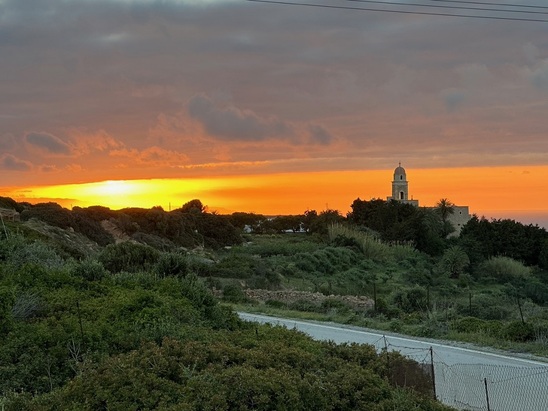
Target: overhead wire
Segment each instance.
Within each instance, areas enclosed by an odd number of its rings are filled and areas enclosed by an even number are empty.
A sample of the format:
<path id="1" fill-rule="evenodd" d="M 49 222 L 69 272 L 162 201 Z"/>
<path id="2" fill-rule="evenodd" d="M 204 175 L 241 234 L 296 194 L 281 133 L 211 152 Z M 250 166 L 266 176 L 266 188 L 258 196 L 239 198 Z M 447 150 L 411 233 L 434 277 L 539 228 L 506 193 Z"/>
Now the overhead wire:
<path id="1" fill-rule="evenodd" d="M 539 19 L 527 17 L 502 16 L 470 14 L 457 14 L 437 12 L 410 10 L 405 10 L 386 8 L 376 8 L 326 4 L 310 3 L 302 1 L 272 0 L 244 0 L 249 2 L 269 4 L 284 6 L 298 6 L 319 8 L 372 12 L 390 13 L 399 14 L 414 15 L 435 16 L 478 19 L 491 20 L 510 21 L 534 23 L 548 23 L 548 19 Z M 546 13 L 537 12 L 536 14 L 544 14 Z M 387 1 L 385 5 L 391 5 Z M 350 0 L 355 2 L 357 0 Z M 493 9 L 492 11 L 498 11 Z"/>
<path id="2" fill-rule="evenodd" d="M 395 5 L 409 7 L 418 7 L 435 8 L 448 9 L 465 10 L 488 11 L 502 13 L 514 13 L 537 14 L 544 15 L 548 14 L 548 11 L 517 10 L 511 10 L 490 8 L 482 7 L 460 6 L 443 5 L 435 4 L 427 4 L 409 3 L 388 1 L 374 0 L 345 0 L 347 1 L 359 3 L 381 4 L 384 5 Z"/>
<path id="3" fill-rule="evenodd" d="M 485 5 L 503 7 L 512 7 L 527 8 L 548 9 L 548 6 L 532 5 L 513 4 L 507 3 L 486 2 L 466 0 L 425 0 L 428 1 L 444 3 L 470 4 L 481 5 Z"/>

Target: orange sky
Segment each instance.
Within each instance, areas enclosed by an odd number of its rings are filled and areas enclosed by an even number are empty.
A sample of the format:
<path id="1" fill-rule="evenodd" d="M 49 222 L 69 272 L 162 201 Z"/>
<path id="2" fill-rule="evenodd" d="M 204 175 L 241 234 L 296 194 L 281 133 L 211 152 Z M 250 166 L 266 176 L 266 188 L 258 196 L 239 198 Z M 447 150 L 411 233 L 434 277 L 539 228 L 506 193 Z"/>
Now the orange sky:
<path id="1" fill-rule="evenodd" d="M 128 206 L 175 208 L 195 197 L 220 212 L 249 211 L 266 214 L 292 213 L 329 208 L 346 213 L 354 199 L 385 198 L 391 194 L 392 173 L 400 160 L 408 172 L 411 196 L 430 207 L 443 197 L 470 207 L 471 212 L 490 217 L 509 217 L 548 226 L 545 178 L 548 174 L 548 50 L 546 46 L 546 25 L 519 20 L 471 19 L 416 14 L 423 6 L 407 5 L 408 14 L 394 12 L 397 5 L 380 14 L 366 10 L 310 7 L 226 0 L 192 1 L 171 0 L 155 1 L 0 1 L 3 35 L 0 69 L 0 194 L 29 202 L 56 201 L 67 207 L 101 204 L 115 209 Z M 324 0 L 325 4 L 338 5 L 338 0 Z"/>
<path id="2" fill-rule="evenodd" d="M 194 198 L 198 198 L 211 209 L 226 213 L 241 211 L 268 214 L 298 214 L 308 209 L 323 210 L 327 208 L 339 210 L 343 214 L 350 210 L 350 205 L 354 199 L 386 198 L 390 194 L 393 169 L 387 170 L 333 171 L 180 179 L 116 180 L 103 182 L 52 186 L 40 186 L 3 189 L 0 194 L 17 200 L 30 202 L 55 201 L 66 207 L 100 205 L 116 209 L 130 206 L 147 208 L 160 205 L 165 209 L 176 208 Z M 444 169 L 407 169 L 410 197 L 419 200 L 421 206 L 433 206 L 440 198 L 447 198 L 459 205 L 469 205 L 471 213 L 499 218 L 530 219 L 542 219 L 547 210 L 548 196 L 546 181 L 548 166 L 525 166 L 519 167 L 454 168 Z"/>

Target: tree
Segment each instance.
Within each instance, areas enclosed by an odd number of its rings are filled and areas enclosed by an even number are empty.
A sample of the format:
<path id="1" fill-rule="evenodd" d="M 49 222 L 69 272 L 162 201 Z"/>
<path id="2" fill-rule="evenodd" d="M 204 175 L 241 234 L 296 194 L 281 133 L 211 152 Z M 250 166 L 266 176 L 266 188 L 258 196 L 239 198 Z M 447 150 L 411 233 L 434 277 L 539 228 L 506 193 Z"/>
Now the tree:
<path id="1" fill-rule="evenodd" d="M 443 237 L 447 237 L 450 234 L 456 230 L 449 220 L 450 216 L 454 214 L 455 210 L 455 205 L 451 201 L 446 198 L 441 198 L 438 202 L 435 209 L 441 218 L 443 225 L 443 229 L 442 233 Z"/>
<path id="2" fill-rule="evenodd" d="M 470 264 L 470 260 L 464 249 L 458 246 L 453 246 L 445 251 L 439 264 L 441 269 L 445 272 L 449 273 L 450 278 L 458 278 Z"/>
<path id="3" fill-rule="evenodd" d="M 181 209 L 181 212 L 186 213 L 201 214 L 207 212 L 207 206 L 203 205 L 201 201 L 198 199 L 194 199 L 184 204 Z"/>
<path id="4" fill-rule="evenodd" d="M 328 234 L 328 227 L 333 224 L 341 223 L 345 219 L 338 210 L 327 209 L 327 210 L 321 212 L 309 227 L 309 231 L 321 234 Z"/>
<path id="5" fill-rule="evenodd" d="M 523 261 L 527 265 L 532 266 L 539 265 L 541 253 L 546 241 L 548 238 L 548 234 L 544 228 L 532 225 L 525 225 L 510 219 L 498 220 L 494 219 L 490 221 L 483 217 L 474 216 L 464 225 L 459 238 L 459 242 L 463 246 L 474 261 L 479 263 L 483 259 L 487 259 L 491 257 L 503 255 L 519 261 Z"/>
<path id="6" fill-rule="evenodd" d="M 541 250 L 539 254 L 539 266 L 547 271 L 548 267 L 548 239 L 543 241 L 541 246 Z"/>
<path id="7" fill-rule="evenodd" d="M 436 209 L 439 214 L 441 217 L 443 222 L 446 222 L 451 215 L 454 214 L 454 209 L 455 205 L 451 201 L 446 198 L 441 198 L 436 205 Z"/>
<path id="8" fill-rule="evenodd" d="M 230 223 L 235 227 L 243 231 L 246 228 L 253 232 L 257 230 L 260 225 L 266 221 L 266 217 L 260 214 L 240 212 L 236 212 L 231 214 L 229 218 Z"/>
<path id="9" fill-rule="evenodd" d="M 316 210 L 306 210 L 304 213 L 303 223 L 303 227 L 306 232 L 309 232 L 311 228 L 317 219 L 318 218 L 318 214 Z"/>

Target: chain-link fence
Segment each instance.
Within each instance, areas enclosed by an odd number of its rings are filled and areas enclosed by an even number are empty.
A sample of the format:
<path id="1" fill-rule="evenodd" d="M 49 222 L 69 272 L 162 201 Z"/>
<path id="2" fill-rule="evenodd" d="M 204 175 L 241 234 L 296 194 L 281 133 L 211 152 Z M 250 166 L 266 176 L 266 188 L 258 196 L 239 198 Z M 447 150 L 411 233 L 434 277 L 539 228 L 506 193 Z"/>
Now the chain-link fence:
<path id="1" fill-rule="evenodd" d="M 434 361 L 437 399 L 460 410 L 481 411 L 548 411 L 548 366 L 530 367 L 522 367 L 476 364 L 458 364 L 450 365 Z"/>
<path id="2" fill-rule="evenodd" d="M 389 377 L 392 383 L 399 386 L 407 386 L 415 388 L 424 393 L 428 391 L 427 386 L 431 384 L 430 392 L 441 402 L 460 410 L 475 411 L 548 411 L 548 365 L 513 366 L 486 364 L 453 364 L 449 365 L 436 355 L 435 348 L 417 348 L 401 346 L 388 343 L 387 338 L 383 337 L 374 344 L 378 350 L 385 352 L 396 351 L 419 364 L 423 375 L 417 375 L 417 368 L 400 361 L 390 361 L 390 355 L 387 355 L 387 363 L 389 370 Z"/>

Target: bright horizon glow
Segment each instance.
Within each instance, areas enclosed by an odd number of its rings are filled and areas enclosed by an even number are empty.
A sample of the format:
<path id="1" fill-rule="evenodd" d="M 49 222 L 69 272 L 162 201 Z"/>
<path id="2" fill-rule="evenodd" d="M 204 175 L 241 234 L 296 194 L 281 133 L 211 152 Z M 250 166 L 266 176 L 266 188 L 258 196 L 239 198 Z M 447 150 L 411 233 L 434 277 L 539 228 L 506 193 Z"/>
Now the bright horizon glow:
<path id="1" fill-rule="evenodd" d="M 374 198 L 386 199 L 391 193 L 393 169 L 386 170 L 334 171 L 311 172 L 240 176 L 223 176 L 206 178 L 172 179 L 112 180 L 89 183 L 4 189 L 0 194 L 21 201 L 33 203 L 52 201 L 68 208 L 75 206 L 85 207 L 99 205 L 115 209 L 130 207 L 150 208 L 159 205 L 166 210 L 174 209 L 195 198 L 199 199 L 212 210 L 222 213 L 251 212 L 268 215 L 287 214 L 300 214 L 309 209 L 317 210 L 334 209 L 345 215 L 356 198 L 367 200 Z M 421 206 L 433 206 L 443 197 L 458 205 L 469 205 L 471 214 L 492 218 L 511 218 L 526 222 L 546 226 L 548 221 L 548 193 L 544 190 L 548 166 L 525 166 L 521 167 L 483 167 L 451 169 L 418 169 L 406 168 L 410 197 L 419 200 Z"/>

